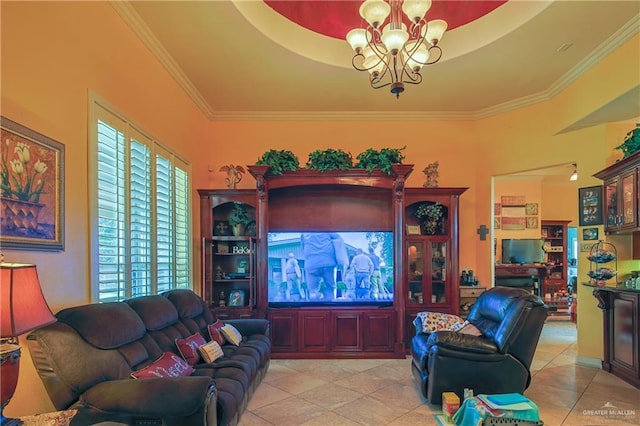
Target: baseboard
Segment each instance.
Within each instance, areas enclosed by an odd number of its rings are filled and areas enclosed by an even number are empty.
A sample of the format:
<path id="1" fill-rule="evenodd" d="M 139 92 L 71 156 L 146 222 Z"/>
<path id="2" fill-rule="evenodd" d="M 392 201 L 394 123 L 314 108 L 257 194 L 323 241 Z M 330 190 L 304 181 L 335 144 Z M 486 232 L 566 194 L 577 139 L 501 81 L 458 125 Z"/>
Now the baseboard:
<path id="1" fill-rule="evenodd" d="M 581 366 L 595 368 L 601 369 L 602 367 L 602 360 L 596 358 L 588 357 L 582 357 L 578 356 L 577 358 L 576 356 L 576 364 Z"/>

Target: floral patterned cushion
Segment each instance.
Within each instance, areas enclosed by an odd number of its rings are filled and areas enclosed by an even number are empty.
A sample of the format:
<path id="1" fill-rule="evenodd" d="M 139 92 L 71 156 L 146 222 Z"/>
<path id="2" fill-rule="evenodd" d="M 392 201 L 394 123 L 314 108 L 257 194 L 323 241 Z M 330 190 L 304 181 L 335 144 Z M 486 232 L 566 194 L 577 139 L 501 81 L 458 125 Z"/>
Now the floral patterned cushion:
<path id="1" fill-rule="evenodd" d="M 417 314 L 422 323 L 422 331 L 425 333 L 431 333 L 442 330 L 456 331 L 462 328 L 466 321 L 457 315 L 435 312 L 421 312 Z"/>

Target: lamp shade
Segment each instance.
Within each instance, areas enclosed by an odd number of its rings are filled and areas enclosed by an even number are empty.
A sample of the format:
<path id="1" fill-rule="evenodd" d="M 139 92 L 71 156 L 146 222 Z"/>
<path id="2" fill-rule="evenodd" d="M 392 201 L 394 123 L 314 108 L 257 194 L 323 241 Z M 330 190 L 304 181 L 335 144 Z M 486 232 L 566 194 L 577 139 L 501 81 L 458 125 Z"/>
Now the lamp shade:
<path id="1" fill-rule="evenodd" d="M 438 19 L 436 20 L 429 21 L 427 25 L 426 40 L 432 44 L 437 44 L 442 39 L 443 35 L 447 28 L 447 22 L 443 20 Z"/>
<path id="2" fill-rule="evenodd" d="M 21 335 L 42 326 L 50 324 L 56 321 L 45 299 L 41 289 L 35 264 L 1 263 L 0 268 L 0 338 L 7 338 Z"/>

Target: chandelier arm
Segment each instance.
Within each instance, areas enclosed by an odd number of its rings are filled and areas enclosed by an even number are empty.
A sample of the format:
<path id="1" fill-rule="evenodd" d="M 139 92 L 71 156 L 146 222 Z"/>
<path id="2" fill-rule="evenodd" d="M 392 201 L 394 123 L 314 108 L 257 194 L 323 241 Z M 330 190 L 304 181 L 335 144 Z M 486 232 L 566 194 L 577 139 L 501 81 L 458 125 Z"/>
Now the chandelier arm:
<path id="1" fill-rule="evenodd" d="M 422 81 L 422 76 L 420 72 L 414 72 L 416 73 L 411 73 L 417 77 L 413 78 L 409 75 L 407 73 L 407 75 L 409 78 L 409 80 L 403 80 L 403 83 L 413 84 L 416 85 L 421 83 Z"/>
<path id="2" fill-rule="evenodd" d="M 385 87 L 393 83 L 392 77 L 389 82 L 383 83 L 387 76 L 390 75 L 391 71 L 387 63 L 383 61 L 384 66 L 382 72 L 370 74 L 370 83 L 373 88 L 380 88 Z"/>
<path id="3" fill-rule="evenodd" d="M 420 38 L 424 39 L 426 35 L 426 31 L 424 31 L 424 36 L 421 36 L 422 32 L 422 28 L 426 26 L 426 20 L 422 19 L 416 22 L 415 21 L 411 22 L 409 29 L 409 33 L 411 37 L 411 38 L 416 39 Z"/>
<path id="4" fill-rule="evenodd" d="M 364 56 L 362 53 L 357 53 L 353 56 L 352 60 L 352 64 L 353 68 L 359 71 L 368 71 L 368 69 L 357 65 L 356 60 L 358 58 L 362 58 L 362 62 L 364 62 L 365 57 Z"/>
<path id="5" fill-rule="evenodd" d="M 437 57 L 436 55 L 435 59 L 429 61 L 424 64 L 427 65 L 431 65 L 436 63 L 441 59 L 442 55 L 442 50 L 439 45 L 433 45 L 428 49 L 429 55 L 430 53 L 429 58 L 431 58 L 432 51 L 437 53 Z"/>
<path id="6" fill-rule="evenodd" d="M 405 66 L 403 70 L 402 77 L 401 81 L 407 83 L 413 84 L 417 84 L 422 81 L 422 77 L 419 71 L 416 72 L 409 68 Z"/>

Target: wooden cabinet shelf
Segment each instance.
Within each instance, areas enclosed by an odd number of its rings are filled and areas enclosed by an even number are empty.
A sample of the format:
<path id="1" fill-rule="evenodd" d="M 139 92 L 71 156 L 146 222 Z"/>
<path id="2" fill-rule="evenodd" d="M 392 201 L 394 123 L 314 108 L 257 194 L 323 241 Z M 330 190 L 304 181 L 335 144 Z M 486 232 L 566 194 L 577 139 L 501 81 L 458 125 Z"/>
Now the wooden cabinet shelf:
<path id="1" fill-rule="evenodd" d="M 232 228 L 228 221 L 235 203 L 241 203 L 246 209 L 250 218 L 255 218 L 255 190 L 199 190 L 201 207 L 202 267 L 203 268 L 201 290 L 204 299 L 217 316 L 222 319 L 249 318 L 256 316 L 257 291 L 256 279 L 257 263 L 257 240 L 255 235 L 246 235 L 254 232 L 250 229 L 245 229 L 245 235 L 233 235 Z"/>
<path id="2" fill-rule="evenodd" d="M 604 219 L 605 233 L 610 234 L 640 232 L 640 151 L 598 172 L 594 176 L 604 181 Z"/>

